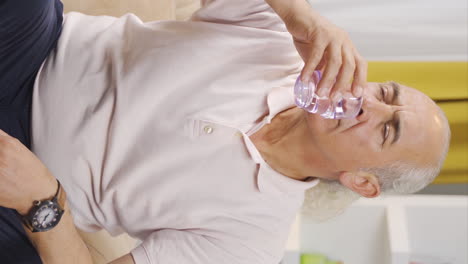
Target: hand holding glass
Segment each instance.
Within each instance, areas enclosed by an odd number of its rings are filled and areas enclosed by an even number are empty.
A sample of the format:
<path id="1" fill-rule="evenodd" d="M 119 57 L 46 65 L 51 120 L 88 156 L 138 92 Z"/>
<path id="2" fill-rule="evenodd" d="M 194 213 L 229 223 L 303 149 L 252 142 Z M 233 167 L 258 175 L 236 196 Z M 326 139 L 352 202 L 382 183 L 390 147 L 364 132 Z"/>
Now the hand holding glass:
<path id="1" fill-rule="evenodd" d="M 321 77 L 321 71 L 314 71 L 311 81 L 307 84 L 304 84 L 301 80 L 300 76 L 297 78 L 294 89 L 295 98 L 295 102 L 297 106 L 311 113 L 318 114 L 327 119 L 342 119 L 353 118 L 357 116 L 361 109 L 363 100 L 362 96 L 357 98 L 353 96 L 349 93 L 335 101 L 332 100 L 327 97 L 321 97 L 316 94 L 316 89 Z"/>

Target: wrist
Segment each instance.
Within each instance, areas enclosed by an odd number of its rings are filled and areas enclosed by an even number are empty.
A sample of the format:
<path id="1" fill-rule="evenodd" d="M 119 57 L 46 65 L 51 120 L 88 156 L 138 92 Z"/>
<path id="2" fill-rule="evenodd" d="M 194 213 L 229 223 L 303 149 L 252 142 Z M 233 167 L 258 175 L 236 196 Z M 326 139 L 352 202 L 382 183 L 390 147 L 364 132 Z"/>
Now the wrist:
<path id="1" fill-rule="evenodd" d="M 45 182 L 36 189 L 35 193 L 34 193 L 27 195 L 21 205 L 17 208 L 15 208 L 16 210 L 19 214 L 24 216 L 28 214 L 29 212 L 34 206 L 35 201 L 39 201 L 50 200 L 54 197 L 57 191 L 58 184 L 57 179 L 53 178 Z"/>
<path id="2" fill-rule="evenodd" d="M 56 179 L 57 185 L 56 190 L 53 196 L 44 200 L 39 200 L 34 202 L 34 206 L 24 215 L 22 215 L 21 219 L 25 227 L 33 233 L 38 232 L 45 232 L 55 228 L 59 223 L 65 211 L 65 207 L 66 199 L 65 193 L 61 187 L 60 182 Z M 17 213 L 25 213 L 25 211 L 21 210 Z"/>
<path id="3" fill-rule="evenodd" d="M 298 1 L 303 2 L 307 1 L 305 0 L 289 0 L 291 1 L 285 0 L 265 0 L 265 1 L 275 12 L 285 23 L 293 13 L 292 11 L 297 4 Z"/>

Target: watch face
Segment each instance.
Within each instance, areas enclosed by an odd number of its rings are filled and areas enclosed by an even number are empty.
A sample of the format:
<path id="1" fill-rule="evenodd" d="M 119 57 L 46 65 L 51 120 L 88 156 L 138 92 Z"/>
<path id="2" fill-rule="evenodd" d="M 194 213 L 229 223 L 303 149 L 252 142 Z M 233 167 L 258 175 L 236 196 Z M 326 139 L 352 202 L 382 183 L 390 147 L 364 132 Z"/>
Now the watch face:
<path id="1" fill-rule="evenodd" d="M 48 201 L 40 206 L 34 214 L 32 220 L 32 224 L 37 230 L 44 231 L 52 228 L 56 226 L 61 216 L 60 211 L 61 211 L 57 206 L 57 205 L 50 201 Z"/>

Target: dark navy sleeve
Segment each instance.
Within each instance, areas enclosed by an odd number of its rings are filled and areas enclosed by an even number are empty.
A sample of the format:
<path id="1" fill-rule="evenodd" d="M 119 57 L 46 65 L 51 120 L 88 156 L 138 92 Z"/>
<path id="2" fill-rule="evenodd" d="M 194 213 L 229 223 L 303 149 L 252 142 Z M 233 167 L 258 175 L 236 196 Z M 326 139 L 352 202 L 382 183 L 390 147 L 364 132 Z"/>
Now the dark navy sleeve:
<path id="1" fill-rule="evenodd" d="M 35 79 L 41 65 L 56 45 L 61 32 L 63 17 L 63 4 L 58 0 L 0 0 L 0 128 L 12 136 L 17 138 L 29 148 L 30 144 L 30 125 L 32 93 Z"/>

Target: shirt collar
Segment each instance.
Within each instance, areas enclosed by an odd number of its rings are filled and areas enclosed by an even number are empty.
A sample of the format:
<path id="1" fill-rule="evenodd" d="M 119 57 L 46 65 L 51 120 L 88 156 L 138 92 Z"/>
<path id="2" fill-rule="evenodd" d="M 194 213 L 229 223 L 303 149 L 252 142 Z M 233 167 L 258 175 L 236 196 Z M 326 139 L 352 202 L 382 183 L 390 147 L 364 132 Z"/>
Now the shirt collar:
<path id="1" fill-rule="evenodd" d="M 278 172 L 273 169 L 266 163 L 257 149 L 249 137 L 264 126 L 266 124 L 271 123 L 271 120 L 279 113 L 294 106 L 294 99 L 293 88 L 275 88 L 267 95 L 267 104 L 269 109 L 269 113 L 264 119 L 249 130 L 244 136 L 244 140 L 248 150 L 252 158 L 259 166 L 257 177 L 257 184 L 260 191 L 266 193 L 274 193 L 303 194 L 304 191 L 315 186 L 319 183 L 319 179 L 315 178 L 312 178 L 307 181 L 302 181 L 293 179 Z"/>

